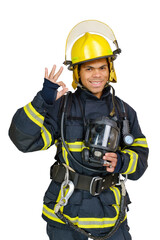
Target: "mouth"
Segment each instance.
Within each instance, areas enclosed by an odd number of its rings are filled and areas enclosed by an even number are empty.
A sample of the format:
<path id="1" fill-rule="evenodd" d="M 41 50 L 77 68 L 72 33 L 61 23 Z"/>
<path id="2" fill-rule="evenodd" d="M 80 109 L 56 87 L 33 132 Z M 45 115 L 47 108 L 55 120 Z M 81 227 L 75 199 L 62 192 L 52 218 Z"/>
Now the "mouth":
<path id="1" fill-rule="evenodd" d="M 89 81 L 92 86 L 95 87 L 100 87 L 102 85 L 102 81 Z"/>

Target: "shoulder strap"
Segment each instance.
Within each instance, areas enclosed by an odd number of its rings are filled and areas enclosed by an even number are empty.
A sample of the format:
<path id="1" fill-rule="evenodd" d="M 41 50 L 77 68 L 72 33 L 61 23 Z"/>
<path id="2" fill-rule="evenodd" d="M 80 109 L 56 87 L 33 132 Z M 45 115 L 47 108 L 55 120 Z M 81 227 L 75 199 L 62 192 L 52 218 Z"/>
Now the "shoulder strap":
<path id="1" fill-rule="evenodd" d="M 62 111 L 65 111 L 65 117 L 68 118 L 70 113 L 72 102 L 72 95 L 70 91 L 66 94 L 68 95 L 63 95 L 61 98 L 61 99 L 58 115 L 58 119 L 61 119 L 62 113 Z"/>
<path id="2" fill-rule="evenodd" d="M 122 120 L 124 119 L 127 118 L 127 114 L 124 102 L 119 98 L 117 97 L 115 97 L 115 101 L 116 107 L 121 121 Z"/>

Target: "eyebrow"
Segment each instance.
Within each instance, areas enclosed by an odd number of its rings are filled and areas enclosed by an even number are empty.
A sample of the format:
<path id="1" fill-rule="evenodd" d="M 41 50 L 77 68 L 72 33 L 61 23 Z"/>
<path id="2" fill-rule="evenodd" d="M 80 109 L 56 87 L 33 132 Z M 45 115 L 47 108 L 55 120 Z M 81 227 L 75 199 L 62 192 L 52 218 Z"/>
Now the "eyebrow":
<path id="1" fill-rule="evenodd" d="M 83 67 L 85 68 L 95 68 L 95 67 L 88 65 L 86 66 Z M 107 67 L 109 65 L 105 64 L 100 66 L 97 68 L 101 68 L 106 66 Z"/>

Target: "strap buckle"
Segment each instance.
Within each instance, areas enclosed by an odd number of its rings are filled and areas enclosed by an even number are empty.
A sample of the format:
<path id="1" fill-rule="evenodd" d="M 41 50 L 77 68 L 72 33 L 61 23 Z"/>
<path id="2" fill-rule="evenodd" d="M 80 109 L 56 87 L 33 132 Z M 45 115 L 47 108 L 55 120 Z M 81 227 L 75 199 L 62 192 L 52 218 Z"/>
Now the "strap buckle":
<path id="1" fill-rule="evenodd" d="M 94 196 L 98 195 L 102 192 L 103 188 L 102 189 L 103 178 L 102 178 L 98 176 L 99 177 L 93 177 L 91 182 L 90 185 L 90 194 Z"/>
<path id="2" fill-rule="evenodd" d="M 127 174 L 125 175 L 119 174 L 119 181 L 116 185 L 116 186 L 120 186 L 122 181 L 125 183 L 128 179 L 128 175 Z"/>

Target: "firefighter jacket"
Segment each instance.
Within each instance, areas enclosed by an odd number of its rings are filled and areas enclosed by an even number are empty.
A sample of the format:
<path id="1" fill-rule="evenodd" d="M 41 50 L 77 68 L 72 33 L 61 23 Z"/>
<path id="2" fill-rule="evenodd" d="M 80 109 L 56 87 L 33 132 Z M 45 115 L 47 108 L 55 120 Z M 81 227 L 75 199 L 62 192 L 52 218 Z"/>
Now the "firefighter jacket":
<path id="1" fill-rule="evenodd" d="M 47 104 L 42 97 L 41 92 L 38 92 L 33 101 L 17 111 L 14 116 L 9 131 L 9 136 L 18 149 L 23 152 L 30 152 L 40 150 L 46 150 L 60 138 L 60 130 L 62 99 L 60 98 L 51 105 Z M 120 186 L 115 185 L 101 192 L 101 194 L 97 196 L 92 196 L 88 191 L 78 190 L 76 189 L 65 207 L 61 207 L 61 212 L 74 224 L 89 231 L 93 234 L 96 234 L 110 231 L 110 228 L 114 226 L 119 214 L 120 207 L 121 193 Z M 80 162 L 82 163 L 82 151 L 84 147 L 84 140 L 85 132 L 82 115 L 77 96 L 80 97 L 83 107 L 83 111 L 86 119 L 95 119 L 102 116 L 109 116 L 109 114 L 112 110 L 112 95 L 110 92 L 110 87 L 107 87 L 104 91 L 100 99 L 99 99 L 91 93 L 78 87 L 76 91 L 72 94 L 72 98 L 68 107 L 68 113 L 65 119 L 64 136 L 69 149 L 74 157 Z M 127 174 L 129 179 L 136 180 L 140 178 L 146 170 L 147 166 L 148 148 L 145 136 L 143 135 L 138 122 L 136 112 L 129 105 L 125 103 L 127 113 L 130 126 L 130 131 L 135 139 L 133 144 L 129 147 L 124 145 L 121 140 L 120 149 L 121 158 L 122 160 L 119 172 L 123 174 Z M 52 180 L 45 194 L 44 198 L 43 213 L 42 215 L 45 220 L 51 224 L 60 227 L 67 227 L 55 214 L 54 209 L 59 200 L 61 195 L 60 186 L 61 184 Z M 61 151 L 58 151 L 56 158 L 63 163 L 64 162 L 77 172 L 86 175 L 99 176 L 99 173 L 94 173 L 84 169 L 71 160 L 62 144 Z M 127 197 L 127 204 L 130 203 L 129 197 Z M 118 112 L 116 108 L 116 113 L 118 116 Z"/>

